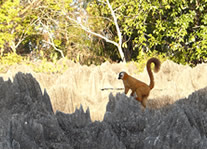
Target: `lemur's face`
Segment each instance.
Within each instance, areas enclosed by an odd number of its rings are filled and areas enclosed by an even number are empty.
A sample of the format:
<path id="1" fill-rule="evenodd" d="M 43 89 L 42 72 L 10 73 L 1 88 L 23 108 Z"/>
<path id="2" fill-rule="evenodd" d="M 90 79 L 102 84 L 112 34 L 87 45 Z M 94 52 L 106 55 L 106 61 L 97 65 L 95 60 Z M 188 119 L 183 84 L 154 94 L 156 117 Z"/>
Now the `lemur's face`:
<path id="1" fill-rule="evenodd" d="M 119 79 L 123 79 L 124 78 L 125 72 L 120 72 L 118 78 Z"/>

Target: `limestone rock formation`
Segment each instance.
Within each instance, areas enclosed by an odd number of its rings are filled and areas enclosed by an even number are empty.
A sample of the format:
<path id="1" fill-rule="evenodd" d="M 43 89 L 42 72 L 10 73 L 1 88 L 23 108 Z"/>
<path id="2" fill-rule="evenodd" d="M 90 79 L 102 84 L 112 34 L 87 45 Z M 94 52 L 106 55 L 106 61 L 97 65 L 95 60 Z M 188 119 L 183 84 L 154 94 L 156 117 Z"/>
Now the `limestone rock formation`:
<path id="1" fill-rule="evenodd" d="M 142 112 L 141 105 L 136 103 L 133 98 L 129 99 L 123 95 L 116 95 L 116 97 L 110 96 L 110 101 L 107 106 L 107 110 L 105 115 L 104 122 L 111 124 L 113 130 L 127 148 L 149 148 L 147 149 L 156 148 L 196 148 L 207 148 L 207 124 L 207 115 L 206 111 L 207 103 L 207 88 L 205 88 L 192 94 L 186 99 L 182 99 L 171 105 L 169 105 L 160 109 L 147 109 Z"/>
<path id="2" fill-rule="evenodd" d="M 91 121 L 90 109 L 84 111 L 82 106 L 73 113 L 68 114 L 58 111 L 54 114 L 50 99 L 46 91 L 43 93 L 36 79 L 30 74 L 17 73 L 13 81 L 5 81 L 0 77 L 0 148 L 207 148 L 207 111 L 207 88 L 202 89 L 193 93 L 187 98 L 179 100 L 173 104 L 164 107 L 159 109 L 148 109 L 143 110 L 140 104 L 132 98 L 127 97 L 123 94 L 118 94 L 114 96 L 110 94 L 103 121 Z"/>
<path id="3" fill-rule="evenodd" d="M 0 147 L 3 148 L 63 148 L 67 148 L 71 147 L 64 133 L 61 129 L 57 120 L 53 112 L 52 107 L 49 96 L 45 90 L 43 95 L 41 89 L 37 81 L 33 78 L 31 74 L 26 74 L 18 73 L 12 82 L 9 80 L 4 82 L 1 77 L 0 82 L 0 107 L 1 129 L 0 134 L 1 142 Z"/>
<path id="4" fill-rule="evenodd" d="M 117 63 L 111 64 L 107 62 L 99 66 L 81 66 L 80 64 L 74 63 L 68 60 L 65 64 L 69 67 L 63 74 L 55 74 L 37 73 L 33 71 L 31 67 L 22 65 L 16 65 L 11 67 L 8 72 L 4 74 L 0 74 L 5 80 L 9 78 L 12 80 L 16 73 L 20 71 L 26 73 L 31 73 L 34 78 L 38 81 L 43 92 L 45 88 L 50 96 L 51 103 L 53 107 L 53 111 L 57 110 L 66 113 L 72 113 L 81 105 L 85 112 L 89 107 L 92 121 L 97 120 L 103 120 L 106 110 L 106 106 L 108 102 L 108 95 L 112 92 L 115 96 L 117 92 L 123 93 L 123 91 L 109 90 L 101 91 L 102 88 L 122 88 L 123 84 L 121 80 L 117 80 L 118 73 L 121 71 L 125 71 L 134 77 L 149 84 L 149 78 L 146 70 L 140 73 L 136 70 L 138 66 L 132 63 L 126 64 L 122 63 L 116 64 Z M 207 64 L 200 64 L 194 68 L 177 64 L 168 60 L 163 62 L 160 70 L 155 76 L 155 87 L 150 93 L 149 99 L 147 104 L 149 108 L 160 108 L 167 105 L 172 104 L 179 99 L 183 98 L 187 98 L 191 93 L 195 91 L 205 87 L 207 84 L 207 80 L 206 76 L 207 72 Z M 61 60 L 57 62 L 61 64 Z"/>

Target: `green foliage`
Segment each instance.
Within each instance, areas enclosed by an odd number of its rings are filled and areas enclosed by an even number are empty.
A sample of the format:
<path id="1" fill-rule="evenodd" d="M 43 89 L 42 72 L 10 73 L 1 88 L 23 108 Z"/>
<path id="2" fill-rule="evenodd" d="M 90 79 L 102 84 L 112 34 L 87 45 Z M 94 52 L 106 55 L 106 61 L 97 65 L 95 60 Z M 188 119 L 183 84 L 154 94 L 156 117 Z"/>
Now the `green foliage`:
<path id="1" fill-rule="evenodd" d="M 27 15 L 27 13 L 25 13 L 24 6 L 26 7 L 26 5 L 22 6 L 22 3 L 19 1 L 21 0 L 4 0 L 0 6 L 0 23 L 1 21 L 0 28 L 0 46 L 1 56 L 5 53 L 13 51 L 15 54 L 17 51 L 17 49 L 20 45 L 25 39 L 28 36 L 34 33 L 36 31 L 32 30 L 35 28 L 32 25 L 34 21 L 35 17 L 31 15 Z"/>
<path id="2" fill-rule="evenodd" d="M 1 65 L 12 65 L 21 63 L 23 61 L 23 57 L 19 55 L 18 55 L 15 53 L 7 53 L 5 56 L 0 58 Z"/>
<path id="3" fill-rule="evenodd" d="M 7 53 L 4 57 L 0 57 L 0 72 L 6 72 L 10 66 L 17 64 L 18 64 L 22 63 L 23 59 L 23 57 L 19 55 L 18 55 L 15 53 Z"/>
<path id="4" fill-rule="evenodd" d="M 19 55 L 15 53 L 7 53 L 6 55 L 0 58 L 0 72 L 4 72 L 3 73 L 7 72 L 10 67 L 17 64 L 27 65 L 32 67 L 32 68 L 35 72 L 52 73 L 62 73 L 68 69 L 67 65 L 66 64 L 67 58 L 65 58 L 60 62 L 62 63 L 58 63 L 57 54 L 51 55 L 50 58 L 51 61 L 50 61 L 43 57 L 37 62 L 30 61 L 30 58 L 28 57 L 24 57 Z M 42 51 L 40 55 L 44 55 Z"/>
<path id="5" fill-rule="evenodd" d="M 45 59 L 44 59 L 40 61 L 42 62 L 41 63 L 37 65 L 38 64 L 30 64 L 35 72 L 51 73 L 63 73 L 66 69 L 67 68 L 63 66 L 66 66 L 61 64 L 62 65 L 60 65 L 54 62 L 49 62 Z"/>
<path id="6" fill-rule="evenodd" d="M 201 41 L 205 43 L 204 36 L 200 36 L 199 31 L 203 31 L 202 26 L 203 14 L 206 14 L 200 7 L 206 7 L 205 2 L 201 0 L 198 8 L 194 7 L 195 1 L 169 1 L 164 4 L 168 6 L 167 9 L 157 10 L 155 15 L 159 16 L 156 22 L 155 26 L 156 28 L 150 34 L 149 41 L 155 43 L 148 48 L 155 50 L 159 52 L 166 53 L 170 58 L 176 62 L 184 64 L 189 63 L 192 65 L 202 62 L 206 59 L 206 49 L 202 47 Z M 155 23 L 149 20 L 151 25 Z M 202 53 L 204 55 L 198 55 Z"/>
<path id="7" fill-rule="evenodd" d="M 61 58 L 60 53 L 56 50 L 62 51 L 64 55 L 77 62 L 89 64 L 93 63 L 100 64 L 105 57 L 104 55 L 103 48 L 101 48 L 99 40 L 90 38 L 84 31 L 78 28 L 74 27 L 72 23 L 66 19 L 66 15 L 62 14 L 62 9 L 65 12 L 70 14 L 73 10 L 71 7 L 72 0 L 54 0 L 38 1 L 33 4 L 29 3 L 25 1 L 13 0 L 15 1 L 7 0 L 1 2 L 0 9 L 0 55 L 3 56 L 4 54 L 12 52 L 23 55 L 31 53 L 35 53 L 39 54 L 43 50 L 45 59 L 50 60 L 52 55 L 58 54 L 57 59 Z M 36 57 L 39 58 L 38 54 Z M 99 57 L 100 59 L 95 58 Z"/>
<path id="8" fill-rule="evenodd" d="M 0 48 L 3 49 L 3 45 L 7 42 L 8 43 L 10 43 L 10 41 L 14 40 L 14 35 L 12 29 L 15 27 L 13 26 L 18 26 L 18 22 L 20 21 L 20 17 L 19 19 L 18 14 L 19 11 L 18 6 L 19 0 L 9 1 L 11 0 L 7 0 L 1 4 L 0 11 L 0 23 L 1 21 L 0 28 Z"/>
<path id="9" fill-rule="evenodd" d="M 143 72 L 143 71 L 146 66 L 147 60 L 151 59 L 150 58 L 154 57 L 158 58 L 161 62 L 167 61 L 165 60 L 170 59 L 164 54 L 159 54 L 155 51 L 153 52 L 146 53 L 142 52 L 137 58 L 138 61 L 133 61 L 137 66 L 137 72 Z"/>
<path id="10" fill-rule="evenodd" d="M 37 63 L 29 63 L 28 65 L 32 67 L 35 72 L 52 73 L 63 73 L 68 67 L 66 66 L 66 62 L 67 58 L 65 58 L 63 59 L 61 64 L 58 63 L 58 58 L 57 53 L 53 54 L 51 54 L 49 60 L 44 57 L 44 53 L 42 50 L 40 53 L 41 57 L 40 61 Z"/>
<path id="11" fill-rule="evenodd" d="M 40 66 L 36 70 L 45 70 L 59 72 L 59 69 L 55 70 L 47 61 L 56 61 L 52 58 L 58 59 L 61 58 L 60 51 L 67 57 L 75 62 L 79 62 L 82 64 L 99 64 L 104 61 L 109 60 L 118 61 L 119 57 L 119 53 L 114 45 L 107 43 L 103 40 L 92 36 L 79 28 L 72 22 L 67 19 L 67 15 L 74 16 L 78 14 L 82 15 L 84 21 L 82 23 L 88 27 L 93 31 L 108 37 L 113 40 L 118 42 L 117 32 L 115 26 L 110 10 L 104 0 L 99 1 L 95 0 L 86 1 L 80 0 L 76 3 L 71 0 L 52 0 L 38 1 L 33 4 L 27 1 L 13 0 L 5 0 L 0 2 L 0 56 L 12 52 L 23 55 L 33 52 L 37 53 L 37 59 L 41 51 L 45 52 L 41 59 L 44 65 Z M 116 14 L 117 20 L 122 33 L 123 39 L 122 47 L 127 60 L 141 61 L 144 55 L 152 56 L 156 53 L 171 59 L 178 63 L 194 65 L 207 61 L 207 0 L 143 0 L 139 1 L 135 0 L 109 0 Z M 87 12 L 86 17 L 83 12 L 84 8 Z M 16 56 L 11 56 L 16 59 Z"/>
<path id="12" fill-rule="evenodd" d="M 130 56 L 131 59 L 135 59 L 144 52 L 147 53 L 155 51 L 164 54 L 176 62 L 184 64 L 188 63 L 192 65 L 196 65 L 198 63 L 205 62 L 207 57 L 207 51 L 206 47 L 207 43 L 206 38 L 207 32 L 206 28 L 207 22 L 207 0 L 201 0 L 200 1 L 194 0 L 154 0 L 150 1 L 122 0 L 113 0 L 110 1 L 113 8 L 116 12 L 120 28 L 122 29 L 122 34 L 124 38 L 123 45 L 124 50 L 126 56 Z M 117 39 L 116 35 L 116 31 L 110 13 L 110 11 L 104 2 L 94 0 L 90 4 L 88 9 L 90 14 L 96 16 L 110 19 L 101 19 L 106 23 L 101 23 L 107 25 L 107 29 L 110 29 L 113 34 L 115 40 Z M 97 26 L 100 24 L 96 24 L 96 28 Z"/>

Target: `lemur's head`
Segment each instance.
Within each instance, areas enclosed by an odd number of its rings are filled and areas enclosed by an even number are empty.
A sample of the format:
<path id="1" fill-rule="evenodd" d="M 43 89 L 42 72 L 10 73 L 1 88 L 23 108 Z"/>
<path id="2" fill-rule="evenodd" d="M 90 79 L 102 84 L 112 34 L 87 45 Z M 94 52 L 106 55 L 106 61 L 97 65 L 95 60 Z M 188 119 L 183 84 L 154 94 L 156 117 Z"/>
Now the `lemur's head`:
<path id="1" fill-rule="evenodd" d="M 127 73 L 123 71 L 119 73 L 118 79 L 122 79 L 122 81 L 125 75 Z"/>

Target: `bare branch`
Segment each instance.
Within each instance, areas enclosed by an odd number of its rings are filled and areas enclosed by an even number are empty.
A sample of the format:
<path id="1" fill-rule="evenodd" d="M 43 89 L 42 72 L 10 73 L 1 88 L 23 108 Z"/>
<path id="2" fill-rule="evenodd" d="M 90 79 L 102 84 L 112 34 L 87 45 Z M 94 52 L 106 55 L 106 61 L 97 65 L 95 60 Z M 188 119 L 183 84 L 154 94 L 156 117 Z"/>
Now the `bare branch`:
<path id="1" fill-rule="evenodd" d="M 53 42 L 49 42 L 44 40 L 42 40 L 43 42 L 48 44 L 52 46 L 54 49 L 60 53 L 62 58 L 64 58 L 64 54 L 63 54 L 62 50 L 58 49 Z"/>
<path id="2" fill-rule="evenodd" d="M 38 19 L 35 20 L 31 23 L 23 30 L 21 36 L 20 34 L 20 38 L 19 36 L 17 41 L 19 42 L 15 43 L 15 41 L 11 41 L 11 47 L 14 52 L 16 52 L 16 50 L 21 43 L 25 40 L 27 36 L 26 35 L 28 32 L 28 28 L 32 26 L 38 21 L 40 20 Z M 15 32 L 15 30 L 14 28 L 11 32 L 11 33 Z"/>
<path id="3" fill-rule="evenodd" d="M 119 41 L 118 43 L 100 34 L 93 31 L 88 27 L 87 27 L 81 23 L 81 19 L 77 18 L 78 19 L 75 19 L 67 15 L 66 11 L 63 10 L 62 12 L 66 17 L 68 19 L 76 24 L 82 28 L 82 29 L 90 34 L 98 37 L 105 40 L 105 41 L 114 45 L 118 48 L 119 53 L 122 60 L 122 61 L 126 62 L 122 48 L 122 36 L 117 20 L 117 18 L 112 7 L 109 2 L 109 0 L 106 0 L 106 3 L 103 1 L 98 0 L 100 1 L 99 2 L 106 4 L 107 4 L 111 12 L 112 18 L 113 16 L 113 21 L 115 25 Z M 107 20 L 111 21 L 110 19 Z"/>
<path id="4" fill-rule="evenodd" d="M 126 62 L 125 61 L 125 59 L 124 54 L 122 50 L 122 35 L 120 31 L 119 25 L 118 24 L 117 19 L 114 12 L 112 7 L 109 2 L 109 0 L 105 0 L 107 1 L 107 4 L 111 12 L 112 16 L 114 20 L 115 25 L 117 32 L 119 40 L 118 49 L 121 56 L 122 61 Z"/>
<path id="5" fill-rule="evenodd" d="M 83 25 L 83 24 L 72 18 L 68 16 L 66 16 L 68 19 L 74 22 L 80 26 L 81 28 L 82 29 L 87 32 L 95 36 L 99 37 L 103 39 L 107 42 L 113 44 L 118 47 L 118 43 L 115 42 L 111 40 L 100 34 L 96 33 L 92 31 L 88 28 Z"/>
<path id="6" fill-rule="evenodd" d="M 23 17 L 27 16 L 26 15 L 29 11 L 27 10 L 32 10 L 32 8 L 34 8 L 38 6 L 39 6 L 39 4 L 44 0 L 33 0 L 35 1 L 31 1 L 33 2 L 31 3 L 22 10 L 19 14 L 19 16 L 23 18 Z"/>
<path id="7" fill-rule="evenodd" d="M 44 25 L 40 20 L 40 23 L 46 31 L 47 32 L 49 36 L 50 42 L 43 40 L 42 39 L 43 42 L 48 44 L 52 46 L 54 49 L 60 53 L 62 58 L 64 58 L 65 57 L 62 50 L 59 49 L 55 46 L 53 38 L 51 33 L 48 28 L 48 26 Z"/>

